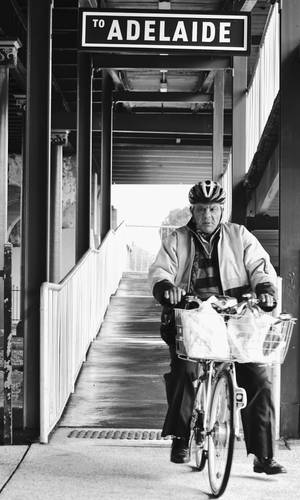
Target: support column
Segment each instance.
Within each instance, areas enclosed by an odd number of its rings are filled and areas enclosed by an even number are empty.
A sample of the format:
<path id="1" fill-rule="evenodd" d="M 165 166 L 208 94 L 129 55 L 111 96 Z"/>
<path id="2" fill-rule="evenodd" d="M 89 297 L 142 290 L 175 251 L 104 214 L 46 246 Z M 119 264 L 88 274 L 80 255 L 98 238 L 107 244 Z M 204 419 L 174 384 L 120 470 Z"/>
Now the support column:
<path id="1" fill-rule="evenodd" d="M 40 351 L 40 288 L 42 283 L 49 280 L 49 204 L 50 170 L 51 72 L 51 38 L 52 16 L 52 0 L 28 0 L 27 69 L 27 105 L 26 128 L 26 158 L 23 175 L 23 198 L 24 205 L 22 227 L 22 235 L 24 299 L 24 426 L 32 431 L 34 435 L 38 435 L 39 427 L 39 384 L 40 371 L 39 367 Z"/>
<path id="2" fill-rule="evenodd" d="M 111 195 L 112 173 L 112 141 L 113 119 L 112 108 L 113 110 L 112 96 L 113 84 L 110 76 L 106 70 L 103 70 L 102 97 L 101 132 L 101 192 L 100 199 L 101 207 L 100 211 L 101 223 L 101 241 L 111 228 Z"/>
<path id="3" fill-rule="evenodd" d="M 300 105 L 299 92 L 300 70 L 299 50 L 300 30 L 300 2 L 296 0 L 283 0 L 281 14 L 281 79 L 280 100 L 281 104 L 280 137 L 280 274 L 283 279 L 283 308 L 298 318 L 300 317 L 300 225 L 299 221 L 300 205 L 300 171 L 299 167 L 300 147 Z M 288 354 L 282 369 L 281 416 L 281 436 L 299 438 L 300 390 L 300 381 L 299 377 L 300 363 L 299 320 L 296 324 Z"/>
<path id="4" fill-rule="evenodd" d="M 233 101 L 232 105 L 233 109 L 232 140 L 232 186 L 233 190 L 232 199 L 232 221 L 238 223 L 244 224 L 246 217 L 246 198 L 242 183 L 244 179 L 246 171 L 246 102 L 247 76 L 247 57 L 243 56 L 235 56 L 233 59 Z"/>
<path id="5" fill-rule="evenodd" d="M 224 126 L 224 71 L 220 70 L 216 72 L 214 80 L 214 104 L 213 127 L 213 180 L 218 181 L 222 178 L 223 170 L 223 158 Z"/>
<path id="6" fill-rule="evenodd" d="M 5 57 L 6 64 L 1 63 L 0 70 L 0 272 L 4 267 L 4 246 L 7 241 L 7 216 L 8 194 L 8 106 L 9 100 L 8 95 L 9 73 L 8 57 L 6 57 L 6 46 L 5 49 L 0 41 L 0 60 L 2 63 L 2 58 Z M 0 278 L 0 330 L 4 331 L 4 283 L 2 278 Z"/>
<path id="7" fill-rule="evenodd" d="M 11 358 L 12 350 L 11 300 L 11 245 L 7 244 L 8 179 L 8 119 L 9 97 L 9 68 L 15 66 L 17 62 L 17 51 L 20 46 L 19 42 L 6 40 L 0 40 L 0 329 L 3 339 L 3 345 L 2 349 L 3 353 L 3 414 L 0 426 L 1 428 L 1 444 L 10 445 L 13 441 L 12 387 L 12 362 Z"/>
<path id="8" fill-rule="evenodd" d="M 9 95 L 9 68 L 14 67 L 17 63 L 17 52 L 20 45 L 19 41 L 9 40 L 0 40 L 0 270 L 3 270 L 4 262 L 4 244 L 7 243 L 7 216 L 8 194 L 8 117 Z M 3 280 L 0 278 L 0 329 L 3 330 L 4 326 L 4 287 Z"/>
<path id="9" fill-rule="evenodd" d="M 78 262 L 84 253 L 89 249 L 90 245 L 91 209 L 91 161 L 92 121 L 91 117 L 92 111 L 92 72 L 91 59 L 89 54 L 78 52 L 77 109 L 77 188 L 76 211 L 76 262 Z"/>
<path id="10" fill-rule="evenodd" d="M 58 283 L 61 279 L 62 259 L 62 187 L 63 165 L 63 146 L 67 144 L 68 131 L 52 131 L 51 138 L 51 164 L 50 205 L 50 269 L 49 280 L 54 283 Z"/>

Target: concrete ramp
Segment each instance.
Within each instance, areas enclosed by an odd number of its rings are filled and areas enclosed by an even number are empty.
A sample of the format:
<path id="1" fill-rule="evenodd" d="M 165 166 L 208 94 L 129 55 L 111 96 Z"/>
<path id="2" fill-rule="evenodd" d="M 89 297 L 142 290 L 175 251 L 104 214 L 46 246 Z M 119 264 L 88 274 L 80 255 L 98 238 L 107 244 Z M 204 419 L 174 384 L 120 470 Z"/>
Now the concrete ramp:
<path id="1" fill-rule="evenodd" d="M 91 347 L 77 382 L 75 392 L 71 397 L 58 427 L 109 429 L 133 429 L 138 430 L 161 429 L 166 409 L 166 402 L 163 375 L 168 369 L 169 360 L 167 347 L 161 340 L 159 334 L 160 308 L 151 295 L 145 274 L 137 273 L 125 273 L 116 295 L 112 297 L 102 326 L 98 336 Z"/>

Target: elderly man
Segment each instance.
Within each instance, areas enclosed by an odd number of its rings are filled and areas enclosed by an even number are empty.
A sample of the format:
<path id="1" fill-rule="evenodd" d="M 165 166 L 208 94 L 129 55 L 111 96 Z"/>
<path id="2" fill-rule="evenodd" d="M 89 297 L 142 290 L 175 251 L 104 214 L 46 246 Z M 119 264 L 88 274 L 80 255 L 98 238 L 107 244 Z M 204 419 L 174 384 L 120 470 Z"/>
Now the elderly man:
<path id="1" fill-rule="evenodd" d="M 163 436 L 172 435 L 171 461 L 175 463 L 187 463 L 190 459 L 189 442 L 190 423 L 195 394 L 193 382 L 196 377 L 194 363 L 180 359 L 176 356 L 175 341 L 176 330 L 174 324 L 173 307 L 178 304 L 186 293 L 196 295 L 204 300 L 213 295 L 228 295 L 240 300 L 243 294 L 254 290 L 266 311 L 275 307 L 276 281 L 277 277 L 268 255 L 258 241 L 244 226 L 222 222 L 225 194 L 222 187 L 214 181 L 206 180 L 194 185 L 189 192 L 191 218 L 187 225 L 177 229 L 166 239 L 149 271 L 154 296 L 163 307 L 162 311 L 161 336 L 169 346 L 171 362 L 170 372 L 165 375 L 168 409 L 162 432 Z M 274 409 L 271 392 L 271 385 L 264 366 L 252 363 L 236 364 L 237 383 L 246 389 L 248 404 L 242 412 L 242 419 L 247 452 L 255 455 L 253 470 L 258 473 L 275 474 L 286 472 L 285 468 L 276 462 L 273 457 Z"/>

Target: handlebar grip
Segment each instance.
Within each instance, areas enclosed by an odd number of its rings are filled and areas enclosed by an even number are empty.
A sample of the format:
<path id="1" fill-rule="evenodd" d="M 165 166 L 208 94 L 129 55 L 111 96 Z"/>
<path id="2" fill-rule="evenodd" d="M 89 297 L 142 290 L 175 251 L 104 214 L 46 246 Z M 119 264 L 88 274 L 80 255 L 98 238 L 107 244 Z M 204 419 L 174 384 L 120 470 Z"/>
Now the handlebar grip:
<path id="1" fill-rule="evenodd" d="M 258 300 L 258 306 L 265 312 L 270 312 L 274 310 L 277 306 L 277 302 L 274 298 L 273 304 L 272 306 L 264 305 L 265 304 L 261 302 L 263 301 Z"/>

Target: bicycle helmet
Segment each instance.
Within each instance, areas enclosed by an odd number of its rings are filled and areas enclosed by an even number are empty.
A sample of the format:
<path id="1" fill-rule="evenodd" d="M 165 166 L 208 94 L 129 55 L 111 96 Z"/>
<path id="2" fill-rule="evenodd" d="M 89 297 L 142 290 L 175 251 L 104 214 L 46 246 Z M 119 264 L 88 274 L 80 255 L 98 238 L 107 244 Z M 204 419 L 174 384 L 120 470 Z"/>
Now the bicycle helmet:
<path id="1" fill-rule="evenodd" d="M 201 181 L 192 187 L 189 192 L 189 201 L 192 205 L 198 203 L 218 203 L 223 204 L 225 201 L 226 195 L 221 185 L 213 180 L 204 180 L 206 181 Z"/>

